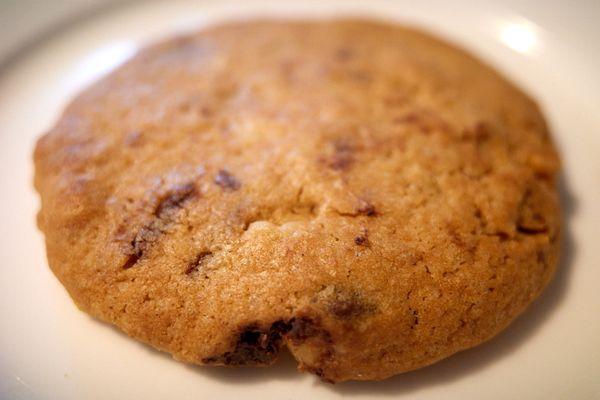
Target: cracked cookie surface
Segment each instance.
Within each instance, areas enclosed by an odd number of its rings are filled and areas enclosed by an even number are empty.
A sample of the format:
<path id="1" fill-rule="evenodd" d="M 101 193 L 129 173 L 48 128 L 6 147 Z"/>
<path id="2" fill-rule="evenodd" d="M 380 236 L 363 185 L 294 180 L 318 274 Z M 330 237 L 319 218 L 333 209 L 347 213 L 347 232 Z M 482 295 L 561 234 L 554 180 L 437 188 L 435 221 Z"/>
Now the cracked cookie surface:
<path id="1" fill-rule="evenodd" d="M 35 184 L 43 203 L 37 222 L 45 234 L 49 265 L 81 309 L 186 362 L 213 365 L 269 365 L 284 347 L 290 350 L 303 369 L 330 381 L 379 379 L 427 365 L 485 341 L 506 327 L 543 290 L 557 265 L 560 224 L 556 179 L 559 162 L 544 120 L 535 103 L 497 73 L 462 51 L 420 31 L 368 21 L 260 21 L 225 24 L 154 45 L 75 98 L 52 130 L 40 139 L 35 150 Z"/>

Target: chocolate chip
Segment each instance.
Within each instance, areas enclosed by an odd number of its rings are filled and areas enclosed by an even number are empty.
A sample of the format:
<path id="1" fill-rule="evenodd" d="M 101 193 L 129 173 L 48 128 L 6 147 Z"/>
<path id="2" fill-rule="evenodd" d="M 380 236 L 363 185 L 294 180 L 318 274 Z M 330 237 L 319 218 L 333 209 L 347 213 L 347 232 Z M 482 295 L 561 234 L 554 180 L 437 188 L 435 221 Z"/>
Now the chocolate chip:
<path id="1" fill-rule="evenodd" d="M 142 254 L 140 253 L 136 253 L 129 255 L 129 256 L 125 262 L 122 266 L 123 269 L 128 269 L 132 267 L 137 263 L 140 258 Z"/>
<path id="2" fill-rule="evenodd" d="M 196 195 L 196 188 L 194 183 L 186 183 L 186 184 L 175 187 L 164 197 L 160 200 L 155 209 L 154 215 L 159 218 L 164 218 L 174 210 L 181 208 L 184 202 Z"/>
<path id="3" fill-rule="evenodd" d="M 234 366 L 249 365 L 269 365 L 276 360 L 283 343 L 284 338 L 294 345 L 299 345 L 308 339 L 319 340 L 321 345 L 326 347 L 314 361 L 314 365 L 301 364 L 300 369 L 315 373 L 324 380 L 329 381 L 323 370 L 323 366 L 332 360 L 333 352 L 331 335 L 325 330 L 312 318 L 305 316 L 298 316 L 287 321 L 281 320 L 276 321 L 267 329 L 262 328 L 258 323 L 250 324 L 243 327 L 237 335 L 233 344 L 233 350 L 217 355 L 203 358 L 202 362 L 206 364 L 213 364 Z"/>
<path id="4" fill-rule="evenodd" d="M 362 233 L 354 238 L 354 243 L 359 246 L 365 246 L 369 247 L 370 246 L 369 237 L 369 233 L 368 229 L 364 228 L 362 228 Z"/>
<path id="5" fill-rule="evenodd" d="M 368 240 L 366 237 L 361 235 L 362 236 L 356 236 L 354 239 L 355 244 L 361 246 L 366 244 Z"/>
<path id="6" fill-rule="evenodd" d="M 208 257 L 212 256 L 213 253 L 209 251 L 201 251 L 195 258 L 188 266 L 185 272 L 186 275 L 190 275 L 198 271 L 198 270 L 200 266 Z"/>
<path id="7" fill-rule="evenodd" d="M 518 232 L 527 235 L 534 235 L 546 233 L 548 232 L 548 228 L 546 227 L 540 227 L 542 228 L 536 227 L 530 227 L 519 225 L 517 228 Z"/>
<path id="8" fill-rule="evenodd" d="M 276 321 L 267 329 L 262 329 L 256 324 L 251 324 L 242 328 L 238 336 L 233 350 L 219 355 L 205 358 L 201 361 L 206 364 L 220 364 L 233 366 L 248 365 L 264 365 L 272 363 L 277 357 L 279 353 L 283 336 L 289 331 L 289 324 L 282 321 Z"/>
<path id="9" fill-rule="evenodd" d="M 374 216 L 378 213 L 377 212 L 374 206 L 368 202 L 364 202 L 357 210 L 359 214 L 362 214 L 368 216 Z"/>
<path id="10" fill-rule="evenodd" d="M 122 266 L 123 269 L 128 269 L 134 266 L 144 254 L 158 238 L 162 232 L 159 225 L 154 223 L 154 222 L 141 228 L 131 242 L 130 247 L 127 253 L 128 257 L 124 264 Z"/>
<path id="11" fill-rule="evenodd" d="M 147 223 L 139 230 L 131 241 L 126 253 L 128 257 L 122 266 L 123 269 L 128 269 L 132 267 L 142 258 L 144 254 L 154 243 L 158 241 L 161 235 L 165 233 L 168 227 L 172 224 L 177 212 L 182 208 L 184 202 L 190 199 L 196 195 L 196 189 L 194 183 L 188 183 L 173 188 L 170 192 L 159 201 L 154 210 L 154 218 Z"/>
<path id="12" fill-rule="evenodd" d="M 356 292 L 350 292 L 338 289 L 336 289 L 336 292 L 327 302 L 328 311 L 338 319 L 347 320 L 353 319 L 361 316 L 373 313 L 376 309 L 375 305 L 366 301 Z"/>
<path id="13" fill-rule="evenodd" d="M 217 185 L 226 190 L 238 190 L 241 186 L 240 182 L 231 174 L 227 170 L 221 169 L 223 170 L 219 170 L 214 180 Z"/>

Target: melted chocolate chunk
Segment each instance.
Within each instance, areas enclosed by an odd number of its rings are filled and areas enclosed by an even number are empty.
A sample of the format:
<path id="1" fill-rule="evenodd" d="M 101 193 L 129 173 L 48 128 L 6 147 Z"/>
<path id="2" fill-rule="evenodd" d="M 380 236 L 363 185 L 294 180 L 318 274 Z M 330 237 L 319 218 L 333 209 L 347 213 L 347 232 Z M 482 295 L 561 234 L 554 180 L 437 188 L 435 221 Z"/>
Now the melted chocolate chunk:
<path id="1" fill-rule="evenodd" d="M 282 346 L 284 337 L 294 344 L 298 345 L 310 338 L 316 337 L 328 344 L 332 343 L 330 334 L 322 328 L 309 317 L 297 317 L 287 321 L 279 320 L 275 322 L 267 329 L 262 328 L 255 324 L 251 324 L 242 328 L 236 339 L 233 350 L 219 355 L 203 358 L 202 362 L 206 364 L 216 364 L 232 366 L 253 365 L 268 365 L 275 361 Z"/>
<path id="2" fill-rule="evenodd" d="M 183 203 L 196 195 L 196 186 L 192 183 L 188 183 L 176 187 L 160 200 L 155 209 L 154 215 L 159 218 L 164 218 L 174 211 L 176 211 L 181 208 Z"/>
<path id="3" fill-rule="evenodd" d="M 140 258 L 142 254 L 140 253 L 136 253 L 129 255 L 129 256 L 125 262 L 122 266 L 123 269 L 128 269 L 132 267 L 137 263 Z"/>
<path id="4" fill-rule="evenodd" d="M 128 269 L 132 267 L 142 258 L 144 254 L 160 237 L 172 223 L 177 213 L 183 206 L 184 202 L 196 196 L 196 186 L 192 183 L 188 183 L 174 188 L 157 203 L 153 214 L 154 218 L 141 228 L 130 243 L 129 249 L 126 253 L 128 257 L 122 266 L 123 269 Z"/>
<path id="5" fill-rule="evenodd" d="M 364 236 L 356 236 L 354 239 L 355 244 L 360 246 L 366 244 L 367 240 L 368 239 Z"/>
<path id="6" fill-rule="evenodd" d="M 364 300 L 356 293 L 347 293 L 341 292 L 336 295 L 336 297 L 330 300 L 328 304 L 328 310 L 334 316 L 339 319 L 348 320 L 360 317 L 374 312 L 376 307 L 372 304 Z"/>
<path id="7" fill-rule="evenodd" d="M 133 267 L 143 255 L 159 237 L 161 233 L 159 224 L 152 223 L 147 226 L 142 227 L 130 244 L 130 249 L 128 253 L 129 256 L 121 268 L 126 269 Z"/>
<path id="8" fill-rule="evenodd" d="M 223 169 L 218 171 L 217 175 L 215 177 L 214 182 L 224 190 L 238 190 L 241 186 L 240 182 L 231 174 L 226 170 Z"/>
<path id="9" fill-rule="evenodd" d="M 361 214 L 368 216 L 374 216 L 378 213 L 377 212 L 375 208 L 372 204 L 366 202 L 357 209 L 358 213 Z"/>
<path id="10" fill-rule="evenodd" d="M 272 363 L 277 357 L 279 353 L 283 336 L 289 331 L 289 324 L 282 321 L 275 321 L 268 330 L 260 329 L 256 324 L 248 325 L 242 329 L 237 339 L 234 350 L 223 354 L 202 359 L 202 362 L 208 364 L 220 364 L 233 366 L 250 365 L 262 365 Z"/>

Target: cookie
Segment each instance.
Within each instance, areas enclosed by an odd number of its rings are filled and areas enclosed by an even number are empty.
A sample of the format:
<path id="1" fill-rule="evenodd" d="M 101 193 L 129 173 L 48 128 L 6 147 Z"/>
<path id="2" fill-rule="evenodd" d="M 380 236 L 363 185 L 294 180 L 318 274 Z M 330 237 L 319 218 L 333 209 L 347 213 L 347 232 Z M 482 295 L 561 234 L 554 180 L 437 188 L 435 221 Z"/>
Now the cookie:
<path id="1" fill-rule="evenodd" d="M 492 69 L 461 50 L 418 30 L 362 20 L 298 21 L 260 20 L 225 24 L 153 45 L 78 96 L 51 130 L 38 141 L 35 151 L 35 185 L 43 201 L 37 222 L 45 235 L 49 265 L 80 309 L 185 362 L 206 365 L 270 365 L 286 347 L 298 361 L 300 370 L 312 372 L 329 381 L 374 380 L 422 367 L 483 342 L 500 332 L 542 292 L 557 265 L 560 219 L 556 180 L 560 162 L 537 104 Z"/>

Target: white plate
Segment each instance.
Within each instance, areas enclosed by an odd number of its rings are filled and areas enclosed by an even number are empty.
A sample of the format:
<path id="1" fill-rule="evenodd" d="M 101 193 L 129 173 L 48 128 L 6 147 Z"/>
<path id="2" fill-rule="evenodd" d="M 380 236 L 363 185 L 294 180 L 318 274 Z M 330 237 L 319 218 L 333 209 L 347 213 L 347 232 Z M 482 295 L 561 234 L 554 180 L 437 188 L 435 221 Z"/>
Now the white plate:
<path id="1" fill-rule="evenodd" d="M 363 398 L 459 399 L 600 399 L 600 259 L 597 242 L 600 237 L 600 101 L 599 2 L 522 1 L 518 2 L 456 1 L 452 5 L 444 1 L 353 1 L 316 1 L 297 3 L 269 1 L 236 3 L 228 1 L 131 3 L 71 26 L 10 63 L 0 76 L 0 271 L 0 399 L 164 399 L 168 398 L 321 399 L 346 397 Z M 511 77 L 539 100 L 546 113 L 563 156 L 568 241 L 565 256 L 555 280 L 539 300 L 506 331 L 488 343 L 427 368 L 378 383 L 321 384 L 313 376 L 297 374 L 289 358 L 268 369 L 218 369 L 184 366 L 78 311 L 46 265 L 43 240 L 34 223 L 38 200 L 31 184 L 33 170 L 31 156 L 35 139 L 55 122 L 66 102 L 80 89 L 130 55 L 140 44 L 180 31 L 229 17 L 255 14 L 330 15 L 340 12 L 389 18 L 423 26 L 465 46 Z"/>
<path id="2" fill-rule="evenodd" d="M 40 35 L 45 35 L 59 29 L 69 22 L 103 10 L 119 0 L 54 0 L 50 1 L 30 0 L 2 0 L 0 4 L 0 64 L 6 58 L 13 57 L 20 52 L 26 52 L 29 46 L 33 46 Z"/>

